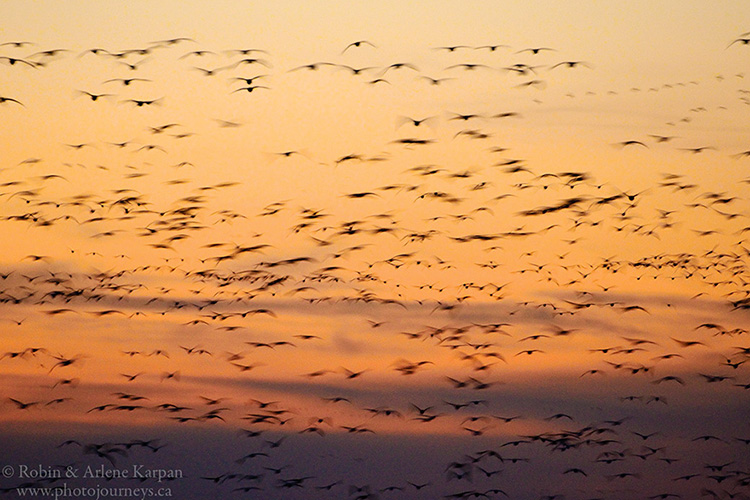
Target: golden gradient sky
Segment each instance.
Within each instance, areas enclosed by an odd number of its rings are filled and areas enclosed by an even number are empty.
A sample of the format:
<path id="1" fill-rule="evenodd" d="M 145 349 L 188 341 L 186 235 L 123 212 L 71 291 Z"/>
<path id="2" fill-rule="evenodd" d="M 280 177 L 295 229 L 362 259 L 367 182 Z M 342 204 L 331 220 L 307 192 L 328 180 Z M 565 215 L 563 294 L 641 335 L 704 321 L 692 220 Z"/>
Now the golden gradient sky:
<path id="1" fill-rule="evenodd" d="M 10 2 L 0 4 L 0 256 L 1 420 L 7 428 L 4 489 L 20 485 L 20 466 L 91 465 L 185 470 L 186 476 L 169 484 L 175 498 L 463 498 L 548 498 L 748 498 L 748 247 L 748 14 L 747 2 L 385 2 Z M 106 483 L 79 479 L 75 486 L 100 487 Z"/>

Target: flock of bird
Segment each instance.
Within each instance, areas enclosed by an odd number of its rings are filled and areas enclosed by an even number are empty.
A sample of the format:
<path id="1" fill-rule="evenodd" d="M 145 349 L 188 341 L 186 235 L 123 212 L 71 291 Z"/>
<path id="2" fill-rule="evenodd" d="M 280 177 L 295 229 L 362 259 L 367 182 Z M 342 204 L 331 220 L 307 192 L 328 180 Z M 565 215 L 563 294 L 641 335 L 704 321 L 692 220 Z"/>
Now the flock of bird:
<path id="1" fill-rule="evenodd" d="M 53 426 L 46 467 L 98 465 L 121 469 L 136 463 L 192 472 L 155 485 L 173 488 L 179 498 L 285 498 L 750 499 L 750 429 L 748 425 L 750 258 L 746 161 L 750 151 L 699 142 L 704 124 L 744 115 L 750 102 L 740 69 L 735 75 L 617 89 L 581 89 L 602 63 L 569 58 L 561 48 L 502 45 L 429 47 L 422 62 L 381 62 L 378 41 L 354 40 L 324 61 L 289 63 L 260 48 L 208 50 L 191 38 L 173 38 L 134 48 L 43 48 L 27 40 L 0 43 L 2 79 L 21 83 L 0 96 L 3 129 L 22 129 L 28 116 L 47 117 L 70 142 L 24 137 L 0 160 L 0 223 L 8 239 L 0 268 L 0 376 L 4 379 L 0 417 L 23 436 L 21 422 Z M 678 113 L 645 129 L 589 146 L 593 152 L 621 166 L 586 164 L 567 149 L 555 161 L 533 149 L 531 122 L 569 102 L 677 102 Z M 262 113 L 284 102 L 282 92 L 304 94 L 311 102 L 289 120 L 307 113 L 330 144 L 294 143 L 298 128 L 282 132 L 289 149 L 257 143 L 256 135 L 275 123 Z M 380 107 L 381 123 L 361 123 L 349 116 L 366 110 L 335 109 L 334 85 Z M 477 109 L 471 89 L 487 86 L 511 96 L 517 108 Z M 63 479 L 4 482 L 0 492 L 12 496 L 20 487 L 56 487 Z M 721 96 L 721 104 L 688 103 L 695 92 Z M 49 80 L 69 86 L 52 96 L 37 92 Z M 402 101 L 405 94 L 434 110 L 421 115 Z M 745 33 L 718 51 L 745 51 Z M 51 116 L 50 98 L 59 99 L 60 118 Z M 184 436 L 203 436 L 200 447 Z"/>

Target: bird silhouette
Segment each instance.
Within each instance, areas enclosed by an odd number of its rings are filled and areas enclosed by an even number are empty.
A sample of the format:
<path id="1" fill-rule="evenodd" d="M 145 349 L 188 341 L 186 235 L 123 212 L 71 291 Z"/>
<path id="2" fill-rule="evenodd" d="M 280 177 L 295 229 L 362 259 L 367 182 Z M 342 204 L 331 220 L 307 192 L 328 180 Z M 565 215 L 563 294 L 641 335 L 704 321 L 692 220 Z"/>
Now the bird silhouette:
<path id="1" fill-rule="evenodd" d="M 5 383 L 6 461 L 18 469 L 29 449 L 79 468 L 129 469 L 134 464 L 187 471 L 167 484 L 181 498 L 226 496 L 230 492 L 265 498 L 718 498 L 740 498 L 748 482 L 747 437 L 741 411 L 748 391 L 748 187 L 745 113 L 750 97 L 740 59 L 749 34 L 724 34 L 728 51 L 710 44 L 658 69 L 657 52 L 619 64 L 610 51 L 614 39 L 641 46 L 643 38 L 609 22 L 610 39 L 590 30 L 590 44 L 549 48 L 531 29 L 520 38 L 506 31 L 508 45 L 478 45 L 498 35 L 476 21 L 486 12 L 432 6 L 419 25 L 435 27 L 434 18 L 458 22 L 473 34 L 463 40 L 423 40 L 412 33 L 380 30 L 378 44 L 315 29 L 316 16 L 306 16 L 306 28 L 266 33 L 292 18 L 273 6 L 256 19 L 241 9 L 231 13 L 246 37 L 276 43 L 263 49 L 220 46 L 235 28 L 202 23 L 211 45 L 183 36 L 150 42 L 125 25 L 132 11 L 107 19 L 108 40 L 96 40 L 96 30 L 81 30 L 64 45 L 50 44 L 71 26 L 64 15 L 36 42 L 0 42 L 4 155 L 0 160 L 0 222 L 4 243 L 0 269 L 0 371 Z M 32 41 L 57 11 L 43 8 L 19 28 Z M 332 10 L 329 25 L 369 29 L 379 13 L 347 23 Z M 390 13 L 400 24 L 417 22 L 405 9 Z M 1 489 L 20 492 L 26 478 L 16 477 Z M 28 488 L 60 486 L 57 480 L 38 478 Z M 147 487 L 161 487 L 154 478 L 132 478 Z M 507 25 L 518 24 L 519 14 L 506 9 Z M 85 12 L 91 24 L 101 21 L 96 9 Z M 24 429 L 43 429 L 31 442 Z M 206 470 L 187 474 L 193 461 Z M 657 11 L 648 26 L 665 22 Z M 699 29 L 690 43 L 706 41 Z"/>

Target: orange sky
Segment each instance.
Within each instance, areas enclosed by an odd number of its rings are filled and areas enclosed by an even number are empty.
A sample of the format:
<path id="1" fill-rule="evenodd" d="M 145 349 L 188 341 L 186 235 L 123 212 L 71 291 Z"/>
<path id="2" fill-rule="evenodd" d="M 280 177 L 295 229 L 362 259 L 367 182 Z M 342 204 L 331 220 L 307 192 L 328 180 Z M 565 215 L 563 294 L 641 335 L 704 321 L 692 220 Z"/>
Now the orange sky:
<path id="1" fill-rule="evenodd" d="M 2 398 L 0 417 L 12 430 L 11 467 L 27 462 L 32 449 L 63 460 L 110 460 L 86 447 L 56 449 L 65 438 L 91 442 L 158 434 L 169 447 L 149 464 L 184 466 L 183 456 L 200 457 L 193 479 L 176 486 L 185 499 L 232 489 L 195 478 L 237 466 L 237 457 L 256 449 L 269 453 L 267 467 L 289 467 L 258 482 L 262 495 L 289 494 L 289 498 L 328 498 L 322 486 L 347 476 L 333 493 L 367 482 L 366 494 L 397 480 L 413 498 L 436 498 L 464 491 L 506 488 L 513 499 L 622 493 L 635 486 L 643 497 L 669 493 L 687 498 L 715 485 L 705 461 L 733 462 L 726 492 L 746 489 L 747 282 L 747 36 L 745 2 L 722 2 L 721 9 L 690 1 L 591 5 L 587 2 L 436 2 L 424 5 L 224 1 L 211 4 L 129 2 L 127 9 L 104 2 L 5 2 L 0 33 L 0 202 L 0 314 Z M 543 439 L 505 456 L 529 457 L 535 472 L 504 461 L 505 476 L 478 478 L 489 457 L 470 464 L 476 483 L 444 466 L 484 449 L 537 434 L 576 430 L 617 437 L 615 443 L 577 442 L 564 460 L 548 456 Z M 433 448 L 430 463 L 372 471 L 379 456 L 401 465 L 405 451 L 393 437 Z M 249 450 L 231 437 L 244 428 L 266 433 Z M 118 462 L 145 461 L 128 447 L 109 444 Z M 621 453 L 624 464 L 602 466 L 600 452 Z M 612 476 L 625 470 L 643 475 L 639 486 Z M 571 466 L 591 472 L 581 484 L 569 483 Z M 262 440 L 285 437 L 300 444 L 295 451 Z M 33 440 L 26 432 L 43 424 L 50 437 Z M 293 475 L 315 477 L 299 487 L 283 483 Z M 682 461 L 664 473 L 665 455 Z M 691 483 L 673 480 L 681 474 L 697 474 Z M 667 451 L 638 452 L 653 442 Z M 413 486 L 422 476 L 431 484 L 423 491 Z M 311 453 L 323 453 L 327 461 L 310 462 Z M 718 442 L 695 439 L 715 432 Z"/>

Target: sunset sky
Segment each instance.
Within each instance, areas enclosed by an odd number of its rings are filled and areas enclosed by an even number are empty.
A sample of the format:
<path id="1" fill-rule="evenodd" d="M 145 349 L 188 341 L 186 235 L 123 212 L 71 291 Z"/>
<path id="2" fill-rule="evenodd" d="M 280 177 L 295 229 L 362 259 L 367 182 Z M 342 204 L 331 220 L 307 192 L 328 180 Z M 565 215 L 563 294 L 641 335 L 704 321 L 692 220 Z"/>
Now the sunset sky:
<path id="1" fill-rule="evenodd" d="M 535 499 L 750 498 L 748 367 L 750 216 L 750 6 L 745 2 L 434 1 L 430 2 L 224 2 L 3 2 L 0 6 L 0 356 L 3 492 L 12 497 L 25 487 L 152 488 L 147 498 L 492 498 Z M 133 471 L 133 467 L 180 472 L 172 481 L 78 478 L 44 481 L 20 474 L 26 466 L 60 471 L 70 466 Z"/>

